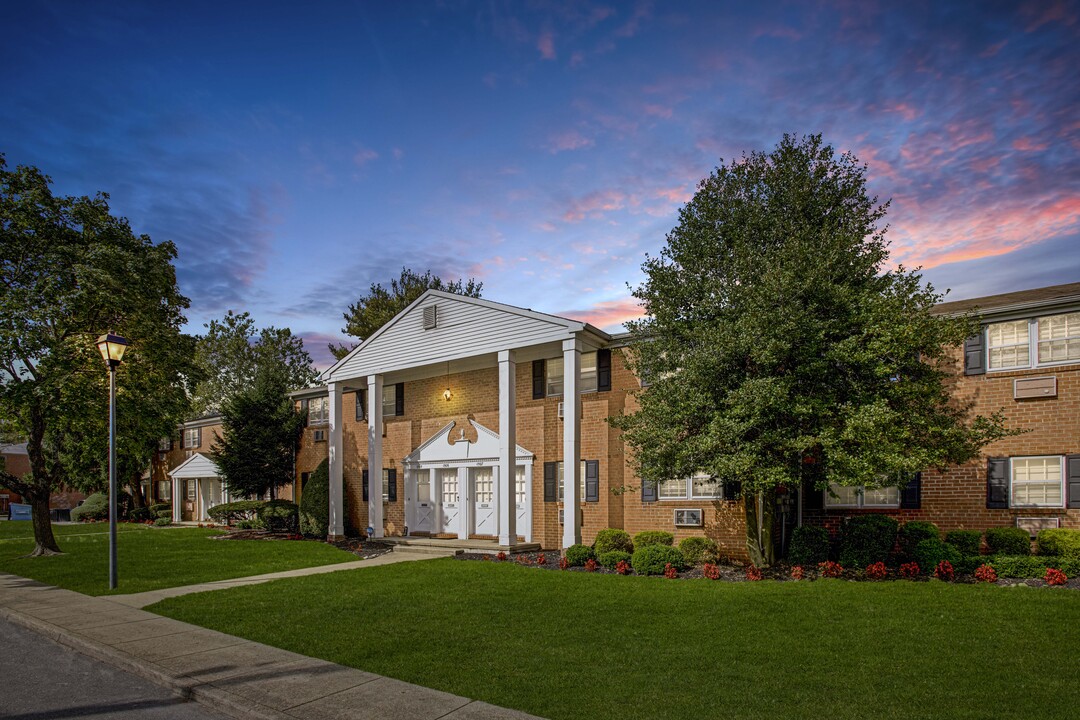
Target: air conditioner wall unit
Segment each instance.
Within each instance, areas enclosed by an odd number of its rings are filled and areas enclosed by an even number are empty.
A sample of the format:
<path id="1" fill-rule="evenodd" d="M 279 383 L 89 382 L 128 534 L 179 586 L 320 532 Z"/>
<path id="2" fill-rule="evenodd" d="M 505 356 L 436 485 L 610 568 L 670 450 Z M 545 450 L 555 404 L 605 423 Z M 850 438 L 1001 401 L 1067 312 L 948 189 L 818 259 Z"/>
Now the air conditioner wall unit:
<path id="1" fill-rule="evenodd" d="M 558 404 L 558 410 L 557 414 L 559 419 L 564 419 L 564 402 L 560 401 Z"/>

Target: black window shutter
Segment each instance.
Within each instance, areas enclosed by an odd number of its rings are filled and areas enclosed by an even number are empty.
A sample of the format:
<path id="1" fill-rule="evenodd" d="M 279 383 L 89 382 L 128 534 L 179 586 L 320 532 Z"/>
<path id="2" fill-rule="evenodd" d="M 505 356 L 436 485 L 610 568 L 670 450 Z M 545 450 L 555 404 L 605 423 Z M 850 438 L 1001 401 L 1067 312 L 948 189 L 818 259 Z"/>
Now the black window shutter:
<path id="1" fill-rule="evenodd" d="M 805 482 L 803 486 L 803 508 L 811 510 L 820 510 L 824 508 L 824 490 L 817 488 L 813 482 Z"/>
<path id="2" fill-rule="evenodd" d="M 532 395 L 533 399 L 542 399 L 545 397 L 546 371 L 546 364 L 544 359 L 532 361 Z"/>
<path id="3" fill-rule="evenodd" d="M 738 498 L 741 491 L 741 482 L 736 480 L 726 480 L 722 482 L 723 498 L 726 501 L 736 501 Z"/>
<path id="4" fill-rule="evenodd" d="M 395 416 L 404 416 L 404 383 L 397 383 L 395 386 Z"/>
<path id="5" fill-rule="evenodd" d="M 301 491 L 306 484 L 310 476 L 310 472 L 302 472 L 301 475 L 300 485 Z"/>
<path id="6" fill-rule="evenodd" d="M 196 437 L 196 445 L 197 447 L 201 447 L 202 443 L 201 439 L 202 435 L 202 428 L 198 428 L 197 430 Z"/>
<path id="7" fill-rule="evenodd" d="M 989 458 L 987 473 L 987 508 L 1009 508 L 1008 497 L 1009 480 L 1008 473 L 1008 458 Z"/>
<path id="8" fill-rule="evenodd" d="M 985 374 L 986 370 L 985 335 L 984 331 L 979 334 L 966 339 L 964 343 L 964 375 L 976 375 Z"/>
<path id="9" fill-rule="evenodd" d="M 308 426 L 309 401 L 305 399 L 306 400 L 301 400 L 300 407 L 300 412 L 303 417 L 303 423 L 304 427 Z"/>
<path id="10" fill-rule="evenodd" d="M 599 498 L 599 460 L 587 460 L 585 466 L 585 502 L 598 502 Z"/>
<path id="11" fill-rule="evenodd" d="M 397 502 L 397 485 L 396 480 L 397 476 L 395 467 L 387 470 L 388 482 L 388 502 Z"/>
<path id="12" fill-rule="evenodd" d="M 642 479 L 642 502 L 658 502 L 658 485 L 656 482 Z"/>
<path id="13" fill-rule="evenodd" d="M 1066 464 L 1067 490 L 1067 508 L 1080 508 L 1080 455 L 1068 455 L 1065 460 Z"/>
<path id="14" fill-rule="evenodd" d="M 557 462 L 544 462 L 544 502 L 555 502 L 557 499 Z"/>
<path id="15" fill-rule="evenodd" d="M 355 394 L 356 403 L 355 412 L 355 420 L 360 421 L 366 419 L 366 392 L 362 390 L 357 390 Z"/>
<path id="16" fill-rule="evenodd" d="M 369 472 L 366 468 L 362 472 L 362 497 L 364 502 L 369 502 Z"/>
<path id="17" fill-rule="evenodd" d="M 900 507 L 903 509 L 919 509 L 921 506 L 921 472 L 915 472 L 911 480 L 901 489 Z"/>
<path id="18" fill-rule="evenodd" d="M 611 349 L 602 349 L 597 352 L 597 388 L 599 392 L 607 391 L 611 390 Z"/>

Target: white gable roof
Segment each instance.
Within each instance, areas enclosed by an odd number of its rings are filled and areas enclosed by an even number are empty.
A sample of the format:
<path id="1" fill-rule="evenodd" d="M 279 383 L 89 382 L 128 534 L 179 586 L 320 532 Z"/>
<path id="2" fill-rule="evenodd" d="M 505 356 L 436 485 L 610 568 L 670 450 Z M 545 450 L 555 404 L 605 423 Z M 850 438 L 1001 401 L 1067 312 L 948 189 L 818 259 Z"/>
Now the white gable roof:
<path id="1" fill-rule="evenodd" d="M 499 435 L 471 419 L 470 424 L 477 430 L 477 441 L 458 440 L 452 443 L 456 434 L 451 432 L 456 425 L 453 421 L 449 423 L 405 458 L 405 463 L 449 462 L 471 460 L 497 460 L 499 456 Z M 516 456 L 518 460 L 533 460 L 534 454 L 517 445 Z"/>
<path id="2" fill-rule="evenodd" d="M 200 453 L 195 453 L 167 474 L 176 479 L 201 478 L 220 478 L 220 473 L 219 468 L 211 459 Z"/>
<path id="3" fill-rule="evenodd" d="M 585 323 L 490 301 L 429 289 L 409 306 L 350 352 L 347 356 L 323 373 L 321 377 L 324 382 L 334 382 L 493 353 L 503 350 L 565 340 L 584 330 L 606 342 L 609 336 Z M 431 306 L 437 307 L 436 327 L 425 329 L 424 311 Z"/>

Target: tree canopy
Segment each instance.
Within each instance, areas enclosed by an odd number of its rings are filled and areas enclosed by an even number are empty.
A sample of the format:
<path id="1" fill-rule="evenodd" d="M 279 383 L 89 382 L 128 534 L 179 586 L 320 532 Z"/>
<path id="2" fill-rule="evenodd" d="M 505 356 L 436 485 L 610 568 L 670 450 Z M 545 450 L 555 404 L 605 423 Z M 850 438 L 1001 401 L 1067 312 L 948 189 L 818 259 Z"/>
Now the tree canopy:
<path id="1" fill-rule="evenodd" d="M 317 373 L 300 337 L 292 334 L 290 329 L 271 326 L 257 331 L 254 321 L 248 312 L 236 313 L 230 311 L 220 320 L 212 320 L 204 326 L 208 331 L 198 338 L 195 354 L 196 361 L 202 372 L 202 379 L 194 388 L 192 395 L 192 412 L 198 415 L 219 411 L 230 398 L 253 385 L 260 374 L 269 373 L 278 375 L 282 384 L 288 390 L 309 386 L 317 380 Z"/>
<path id="2" fill-rule="evenodd" d="M 389 288 L 373 283 L 367 293 L 349 307 L 348 311 L 343 315 L 347 325 L 341 331 L 362 341 L 372 334 L 418 298 L 427 290 L 434 289 L 476 298 L 480 297 L 483 284 L 474 279 L 445 282 L 429 270 L 423 274 L 419 274 L 403 266 L 400 276 L 391 280 Z M 340 360 L 355 346 L 346 344 L 339 345 L 329 344 L 330 351 Z"/>
<path id="3" fill-rule="evenodd" d="M 111 215 L 106 193 L 80 197 L 53 196 L 50 179 L 34 167 L 19 166 L 11 172 L 0 154 L 0 408 L 9 429 L 26 440 L 31 472 L 25 478 L 3 474 L 0 483 L 22 494 L 32 506 L 37 555 L 59 552 L 49 521 L 49 495 L 63 486 L 92 490 L 104 486 L 107 470 L 108 373 L 94 343 L 99 335 L 111 330 L 131 341 L 117 374 L 117 444 L 118 478 L 137 483 L 161 437 L 169 435 L 189 409 L 184 385 L 197 381 L 198 371 L 191 361 L 194 341 L 180 332 L 189 300 L 178 291 L 173 264 L 177 250 L 171 242 L 154 243 L 145 235 L 134 235 L 126 219 Z"/>
<path id="4" fill-rule="evenodd" d="M 646 280 L 634 291 L 647 316 L 629 325 L 634 339 L 628 356 L 631 367 L 652 384 L 639 395 L 640 410 L 614 419 L 633 451 L 640 476 L 648 482 L 705 471 L 724 480 L 740 482 L 747 515 L 747 547 L 755 564 L 775 560 L 771 531 L 778 488 L 799 489 L 804 482 L 828 492 L 828 485 L 900 485 L 916 471 L 968 461 L 987 443 L 1006 433 L 1000 416 L 977 417 L 951 397 L 946 385 L 955 358 L 950 352 L 978 327 L 975 318 L 934 316 L 931 311 L 942 295 L 906 268 L 889 269 L 884 220 L 888 206 L 867 194 L 866 167 L 850 154 L 838 154 L 818 136 L 786 136 L 771 153 L 756 152 L 715 169 L 684 208 L 659 257 L 649 257 L 643 265 Z"/>

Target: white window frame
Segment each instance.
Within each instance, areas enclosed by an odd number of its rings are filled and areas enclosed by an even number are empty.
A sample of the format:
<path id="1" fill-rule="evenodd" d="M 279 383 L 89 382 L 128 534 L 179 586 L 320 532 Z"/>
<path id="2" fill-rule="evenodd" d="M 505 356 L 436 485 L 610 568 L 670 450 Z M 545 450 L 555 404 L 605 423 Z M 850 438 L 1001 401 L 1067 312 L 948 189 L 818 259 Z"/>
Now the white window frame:
<path id="1" fill-rule="evenodd" d="M 323 425 L 329 423 L 329 397 L 319 397 L 317 398 L 311 398 L 308 402 L 308 425 Z"/>
<path id="2" fill-rule="evenodd" d="M 389 468 L 384 468 L 382 472 L 382 499 L 384 503 L 389 503 Z"/>
<path id="3" fill-rule="evenodd" d="M 171 502 L 172 498 L 172 481 L 167 479 L 156 481 L 155 489 L 156 489 L 158 498 L 166 498 L 165 502 Z"/>
<path id="4" fill-rule="evenodd" d="M 383 418 L 396 416 L 396 384 L 390 384 L 383 387 L 382 407 L 383 411 Z"/>
<path id="5" fill-rule="evenodd" d="M 702 508 L 676 508 L 673 512 L 673 522 L 676 527 L 703 527 L 703 520 L 704 514 Z M 696 522 L 687 520 L 686 515 L 696 512 L 697 516 Z M 680 513 L 684 518 L 680 522 Z"/>
<path id="6" fill-rule="evenodd" d="M 865 501 L 866 485 L 852 486 L 842 486 L 845 487 L 854 488 L 856 492 L 856 503 L 839 502 L 832 494 L 832 488 L 841 486 L 834 484 L 830 484 L 829 490 L 825 494 L 825 508 L 857 508 L 897 509 L 900 507 L 902 494 L 899 487 L 894 486 L 884 485 L 871 489 L 878 490 L 882 490 L 890 488 L 896 491 L 896 499 L 895 503 L 876 503 L 870 504 Z"/>
<path id="7" fill-rule="evenodd" d="M 1055 361 L 1040 361 L 1039 354 L 1040 341 L 1039 337 L 1040 323 L 1046 320 L 1080 313 L 1075 311 L 1034 317 L 1024 320 L 1009 320 L 996 323 L 989 323 L 984 330 L 986 361 L 986 367 L 988 373 L 1052 367 L 1080 363 L 1080 358 Z M 992 367 L 991 360 L 991 350 L 1007 347 L 1022 347 L 1023 343 L 990 347 L 990 328 L 995 325 L 1026 321 L 1028 334 L 1027 344 L 1028 350 L 1028 359 L 1026 364 L 997 367 Z M 1064 338 L 1056 338 L 1060 340 L 1075 340 L 1080 342 L 1080 335 L 1069 335 Z"/>
<path id="8" fill-rule="evenodd" d="M 158 450 L 161 452 L 166 452 L 170 450 L 172 442 L 171 438 L 167 437 L 164 437 L 159 440 Z"/>
<path id="9" fill-rule="evenodd" d="M 197 488 L 195 479 L 190 478 L 186 480 L 185 496 L 187 501 L 192 502 L 197 499 Z"/>
<path id="10" fill-rule="evenodd" d="M 706 500 L 719 500 L 724 498 L 724 489 L 722 481 L 717 480 L 717 488 L 715 494 L 702 494 L 695 491 L 695 480 L 713 479 L 712 475 L 703 472 L 699 472 L 687 478 L 670 478 L 657 483 L 657 498 L 661 501 Z M 684 486 L 681 492 L 665 493 L 665 483 L 683 482 Z"/>
<path id="11" fill-rule="evenodd" d="M 557 461 L 558 495 L 558 502 L 564 502 L 564 465 L 563 461 Z M 585 476 L 586 460 L 580 460 L 580 492 L 578 498 L 579 503 L 585 503 Z"/>
<path id="12" fill-rule="evenodd" d="M 1062 509 L 1066 507 L 1066 497 L 1067 493 L 1065 460 L 1063 455 L 1041 455 L 1039 456 L 1018 456 L 1009 458 L 1009 481 L 1008 500 L 1010 508 L 1047 508 Z M 1058 460 L 1061 503 L 1057 504 L 1035 504 L 1029 503 L 1019 504 L 1014 501 L 1015 467 L 1016 461 L 1040 460 L 1048 460 L 1054 459 Z M 1024 481 L 1033 484 L 1045 484 L 1047 481 Z"/>
<path id="13" fill-rule="evenodd" d="M 184 449 L 192 449 L 200 446 L 201 433 L 199 428 L 186 428 L 184 431 L 183 445 Z"/>
<path id="14" fill-rule="evenodd" d="M 580 394 L 598 392 L 598 352 L 581 352 Z M 564 387 L 564 372 L 563 357 L 548 359 L 545 363 L 545 389 L 546 397 L 562 397 Z"/>

